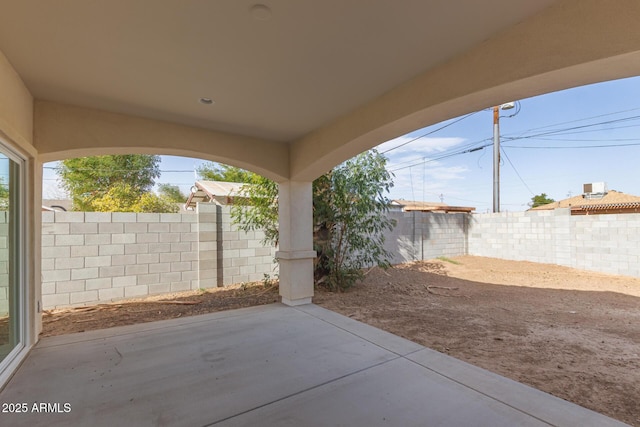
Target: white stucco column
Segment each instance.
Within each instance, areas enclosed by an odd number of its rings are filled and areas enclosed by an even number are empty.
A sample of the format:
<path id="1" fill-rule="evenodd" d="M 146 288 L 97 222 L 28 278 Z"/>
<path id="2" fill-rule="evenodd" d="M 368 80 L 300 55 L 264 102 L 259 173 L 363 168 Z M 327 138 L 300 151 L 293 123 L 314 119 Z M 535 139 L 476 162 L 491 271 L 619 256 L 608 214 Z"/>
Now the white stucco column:
<path id="1" fill-rule="evenodd" d="M 279 264 L 279 288 L 283 303 L 289 305 L 299 305 L 311 303 L 313 292 L 313 261 L 316 255 L 313 249 L 313 241 L 312 182 L 287 181 L 279 184 L 279 250 L 276 254 Z"/>

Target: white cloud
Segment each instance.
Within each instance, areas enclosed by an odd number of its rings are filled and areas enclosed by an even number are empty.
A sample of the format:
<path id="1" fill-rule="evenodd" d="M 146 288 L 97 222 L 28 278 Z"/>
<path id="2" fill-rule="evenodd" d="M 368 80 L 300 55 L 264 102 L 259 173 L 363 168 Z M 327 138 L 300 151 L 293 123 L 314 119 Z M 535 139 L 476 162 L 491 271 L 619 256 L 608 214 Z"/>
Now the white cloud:
<path id="1" fill-rule="evenodd" d="M 445 166 L 436 162 L 426 164 L 400 170 L 394 172 L 394 188 L 392 188 L 390 196 L 393 199 L 401 198 L 411 200 L 438 201 L 440 194 L 452 194 L 456 193 L 457 181 L 464 179 L 464 174 L 469 170 L 464 166 L 457 165 L 451 166 Z"/>
<path id="2" fill-rule="evenodd" d="M 402 146 L 401 145 L 416 138 L 406 135 L 386 142 L 377 147 L 378 151 L 383 152 L 390 149 L 393 149 L 385 154 L 391 159 L 396 162 L 398 158 L 404 158 L 410 156 L 422 157 L 435 154 L 440 153 L 464 142 L 465 138 L 457 137 L 429 138 L 421 138 Z M 394 147 L 400 147 L 395 150 Z"/>
<path id="3" fill-rule="evenodd" d="M 391 191 L 391 198 L 397 198 L 433 201 L 439 201 L 440 194 L 452 194 L 456 192 L 454 182 L 462 180 L 469 168 L 461 165 L 446 166 L 436 160 L 431 160 L 465 142 L 466 138 L 458 137 L 421 138 L 416 140 L 416 135 L 407 135 L 385 142 L 376 148 L 381 152 L 391 149 L 386 155 L 389 159 L 387 168 L 395 174 L 394 187 Z M 408 165 L 414 165 L 409 169 Z"/>

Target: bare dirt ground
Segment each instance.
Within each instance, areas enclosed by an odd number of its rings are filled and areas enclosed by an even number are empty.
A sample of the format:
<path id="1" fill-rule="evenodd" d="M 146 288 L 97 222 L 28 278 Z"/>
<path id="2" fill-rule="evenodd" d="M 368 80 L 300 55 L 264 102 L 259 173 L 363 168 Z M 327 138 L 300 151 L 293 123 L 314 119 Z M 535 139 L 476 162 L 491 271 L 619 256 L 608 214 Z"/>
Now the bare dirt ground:
<path id="1" fill-rule="evenodd" d="M 368 272 L 364 281 L 345 293 L 333 293 L 317 290 L 314 303 L 510 378 L 524 383 L 632 425 L 640 426 L 640 279 L 600 274 L 551 265 L 464 256 L 449 261 L 435 260 L 402 265 L 385 271 L 376 268 Z M 144 301 L 126 302 L 61 311 L 45 313 L 43 337 L 62 334 L 270 303 L 278 301 L 277 287 L 254 284 L 203 292 L 193 292 L 148 298 Z"/>

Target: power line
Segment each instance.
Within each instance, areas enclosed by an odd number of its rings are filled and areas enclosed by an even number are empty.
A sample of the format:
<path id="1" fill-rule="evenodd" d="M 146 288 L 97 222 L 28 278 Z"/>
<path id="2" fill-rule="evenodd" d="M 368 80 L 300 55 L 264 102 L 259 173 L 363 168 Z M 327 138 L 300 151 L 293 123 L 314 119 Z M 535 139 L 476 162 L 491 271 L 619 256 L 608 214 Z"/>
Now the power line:
<path id="1" fill-rule="evenodd" d="M 425 137 L 433 134 L 452 125 L 461 121 L 479 112 L 477 111 L 468 114 L 450 122 L 438 128 L 416 137 L 412 139 L 397 146 L 388 149 L 384 151 L 380 152 L 381 155 L 386 153 L 402 147 L 408 144 Z"/>
<path id="2" fill-rule="evenodd" d="M 598 148 L 621 147 L 636 146 L 640 146 L 640 143 L 632 143 L 628 144 L 617 144 L 595 145 L 571 146 L 531 146 L 509 145 L 503 147 L 511 148 L 534 149 L 579 149 Z"/>
<path id="3" fill-rule="evenodd" d="M 582 125 L 559 129 L 555 129 L 531 135 L 526 135 L 527 132 L 520 133 L 520 136 L 514 137 L 510 137 L 507 135 L 503 135 L 504 139 L 514 140 L 519 139 L 528 139 L 535 138 L 540 136 L 544 136 L 556 134 L 570 134 L 569 131 L 571 131 L 588 128 L 596 126 L 619 123 L 629 121 L 636 120 L 640 119 L 640 115 L 638 116 L 634 116 L 628 117 L 607 121 Z M 613 128 L 599 129 L 597 131 L 616 129 L 623 128 L 621 127 L 617 127 Z M 575 133 L 581 133 L 580 131 Z M 589 132 L 594 132 L 590 130 Z"/>
<path id="4" fill-rule="evenodd" d="M 631 109 L 623 110 L 620 111 L 602 114 L 594 116 L 583 118 L 547 125 L 541 126 L 536 128 L 532 128 L 521 132 L 521 134 L 525 134 L 529 132 L 535 131 L 552 127 L 562 125 L 599 118 L 603 117 L 635 111 L 640 110 L 640 108 L 635 108 Z"/>
<path id="5" fill-rule="evenodd" d="M 476 141 L 466 144 L 462 145 L 458 147 L 445 150 L 439 153 L 439 156 L 446 156 L 452 153 L 457 153 L 468 148 L 470 149 L 469 152 L 477 151 L 485 147 L 484 146 L 480 147 L 473 147 L 484 142 L 493 140 L 491 138 L 486 138 L 480 141 Z M 419 160 L 415 158 L 411 158 L 413 159 L 403 161 L 403 162 L 395 163 L 392 165 L 395 169 L 399 166 L 418 161 Z M 426 157 L 422 157 L 423 161 Z M 421 163 L 419 161 L 416 165 Z"/>
<path id="6" fill-rule="evenodd" d="M 106 169 L 84 168 L 73 168 L 72 171 L 88 171 L 111 172 L 135 172 L 139 171 L 144 170 L 143 168 L 133 169 Z M 189 170 L 159 170 L 159 172 L 164 173 L 194 173 L 193 169 Z M 59 168 L 43 166 L 43 169 L 53 170 L 57 170 Z"/>
<path id="7" fill-rule="evenodd" d="M 194 182 L 195 181 L 187 182 L 176 182 L 168 181 L 164 180 L 167 182 L 157 182 L 154 184 L 162 184 L 181 185 L 189 185 L 193 186 Z M 43 178 L 43 181 L 55 181 L 59 182 L 61 180 L 54 178 Z"/>
<path id="8" fill-rule="evenodd" d="M 523 179 L 519 173 L 515 166 L 508 156 L 503 147 L 500 152 L 502 152 L 509 163 L 520 180 L 530 193 L 535 196 L 534 192 L 533 192 Z"/>
<path id="9" fill-rule="evenodd" d="M 515 137 L 504 137 L 504 139 L 508 139 L 510 142 L 522 139 L 543 139 L 538 136 L 558 134 L 569 134 L 568 131 L 572 130 L 581 129 L 606 124 L 616 123 L 633 120 L 640 119 L 640 116 L 632 116 L 619 119 L 568 128 L 553 130 L 535 135 Z M 393 172 L 419 165 L 471 152 L 477 151 L 492 145 L 492 143 L 488 143 L 471 149 L 452 151 L 440 156 L 427 160 L 424 157 L 422 161 L 409 160 L 396 165 L 397 166 L 411 162 L 415 162 L 410 165 L 389 169 Z M 507 148 L 528 148 L 532 149 L 541 148 L 559 149 L 580 148 L 597 148 L 618 147 L 633 146 L 640 145 L 640 143 L 632 144 L 616 144 L 577 146 L 556 147 L 552 146 L 528 146 L 506 145 Z M 469 147 L 487 140 L 479 141 L 465 145 L 464 147 Z M 601 117 L 618 113 L 611 113 L 594 117 Z M 604 129 L 590 130 L 588 132 L 600 131 Z M 585 120 L 587 119 L 580 119 L 571 122 Z M 632 111 L 636 109 L 626 111 Z"/>
<path id="10" fill-rule="evenodd" d="M 429 159 L 423 158 L 423 160 L 411 165 L 401 167 L 388 170 L 391 172 L 393 172 L 413 167 L 419 165 L 439 160 L 451 157 L 462 154 L 478 151 L 482 149 L 492 145 L 491 143 L 474 148 L 452 153 Z"/>
<path id="11" fill-rule="evenodd" d="M 541 139 L 540 136 L 555 136 L 574 135 L 579 134 L 592 133 L 615 130 L 634 128 L 640 127 L 640 123 L 635 125 L 617 126 L 596 129 L 578 130 L 568 131 L 572 129 L 562 129 L 552 133 L 547 133 L 534 135 L 530 135 L 517 137 L 511 137 L 507 136 L 503 138 L 512 141 L 526 139 Z"/>
<path id="12" fill-rule="evenodd" d="M 618 141 L 636 141 L 640 142 L 640 139 L 636 138 L 610 138 L 588 139 L 580 139 L 558 138 L 542 138 L 538 137 L 537 140 L 550 141 L 559 141 L 582 142 L 594 142 L 613 141 L 617 142 Z"/>

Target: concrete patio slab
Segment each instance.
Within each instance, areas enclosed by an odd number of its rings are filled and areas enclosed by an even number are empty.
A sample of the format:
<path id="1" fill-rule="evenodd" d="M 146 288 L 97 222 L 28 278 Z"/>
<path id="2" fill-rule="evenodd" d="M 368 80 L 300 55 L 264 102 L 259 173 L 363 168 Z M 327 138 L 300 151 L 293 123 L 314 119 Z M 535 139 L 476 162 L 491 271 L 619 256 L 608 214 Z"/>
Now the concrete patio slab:
<path id="1" fill-rule="evenodd" d="M 110 426 L 114 425 L 161 426 L 343 425 L 462 426 L 527 426 L 543 425 L 620 426 L 619 422 L 420 346 L 398 337 L 313 305 L 294 307 L 276 304 L 205 315 L 42 339 L 0 395 L 0 404 L 26 404 L 26 413 L 0 413 L 0 425 L 23 426 Z"/>

